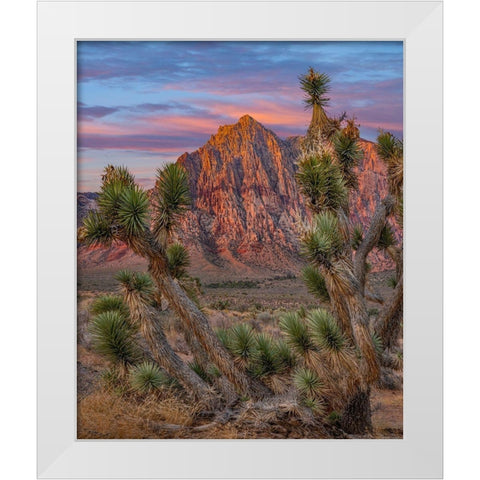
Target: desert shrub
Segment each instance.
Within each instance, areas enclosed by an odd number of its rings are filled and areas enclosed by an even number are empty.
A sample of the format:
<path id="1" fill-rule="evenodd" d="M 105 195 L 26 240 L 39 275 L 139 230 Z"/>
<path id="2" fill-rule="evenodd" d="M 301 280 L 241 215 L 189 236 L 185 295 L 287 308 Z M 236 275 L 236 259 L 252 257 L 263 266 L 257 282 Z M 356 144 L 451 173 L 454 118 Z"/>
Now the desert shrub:
<path id="1" fill-rule="evenodd" d="M 317 373 L 310 369 L 303 367 L 299 367 L 294 373 L 293 377 L 294 383 L 297 389 L 301 395 L 305 398 L 318 398 L 321 393 L 322 388 L 323 384 L 320 378 Z"/>
<path id="2" fill-rule="evenodd" d="M 158 366 L 151 362 L 142 362 L 142 363 L 132 368 L 130 372 L 130 383 L 133 389 L 142 393 L 149 393 L 160 388 L 161 387 L 170 384 L 169 379 L 166 374 L 161 371 Z"/>
<path id="3" fill-rule="evenodd" d="M 247 361 L 250 357 L 255 347 L 255 337 L 254 332 L 251 326 L 246 324 L 239 324 L 229 328 L 229 335 L 230 339 L 228 348 L 234 356 L 243 361 Z"/>
<path id="4" fill-rule="evenodd" d="M 214 309 L 215 310 L 223 310 L 227 309 L 230 305 L 230 300 L 226 299 L 228 300 L 219 300 L 210 304 L 210 308 Z"/>
<path id="5" fill-rule="evenodd" d="M 250 354 L 251 358 L 250 371 L 257 377 L 263 377 L 276 373 L 280 370 L 281 364 L 273 338 L 269 335 L 262 333 L 256 336 L 255 339 L 253 348 Z"/>
<path id="6" fill-rule="evenodd" d="M 134 337 L 135 333 L 135 329 L 130 325 L 125 316 L 117 311 L 109 311 L 96 315 L 90 322 L 89 329 L 92 336 L 92 343 L 97 352 L 103 355 L 113 362 L 126 366 L 136 363 L 141 357 L 141 353 Z"/>
<path id="7" fill-rule="evenodd" d="M 257 319 L 262 322 L 267 323 L 273 321 L 274 317 L 269 313 L 267 312 L 262 312 L 257 315 Z"/>

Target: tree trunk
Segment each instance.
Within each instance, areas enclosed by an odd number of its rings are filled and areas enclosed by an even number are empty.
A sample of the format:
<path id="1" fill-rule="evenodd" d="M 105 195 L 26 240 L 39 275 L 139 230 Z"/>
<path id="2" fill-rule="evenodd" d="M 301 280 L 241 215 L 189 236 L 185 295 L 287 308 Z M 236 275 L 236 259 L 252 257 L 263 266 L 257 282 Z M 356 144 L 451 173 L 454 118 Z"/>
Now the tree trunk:
<path id="1" fill-rule="evenodd" d="M 359 290 L 362 295 L 364 295 L 366 276 L 366 263 L 367 257 L 370 252 L 375 246 L 377 244 L 386 221 L 387 217 L 391 213 L 394 204 L 392 196 L 388 196 L 378 204 L 371 221 L 370 226 L 355 254 L 354 263 L 354 274 L 359 283 Z"/>
<path id="2" fill-rule="evenodd" d="M 136 307 L 130 305 L 131 314 L 134 321 L 138 323 L 140 327 L 140 331 L 146 341 L 154 360 L 184 387 L 188 392 L 192 393 L 197 401 L 201 401 L 212 408 L 218 403 L 218 399 L 207 383 L 202 379 L 187 365 L 177 355 L 168 342 L 160 323 L 152 309 L 145 305 L 138 304 Z"/>
<path id="3" fill-rule="evenodd" d="M 373 429 L 372 423 L 370 401 L 370 387 L 360 387 L 350 399 L 342 413 L 341 428 L 347 433 L 357 435 L 363 435 L 372 433 Z"/>
<path id="4" fill-rule="evenodd" d="M 191 331 L 205 350 L 210 359 L 228 379 L 233 383 L 240 393 L 249 396 L 256 398 L 261 398 L 270 393 L 266 386 L 253 380 L 243 371 L 242 371 L 234 364 L 234 360 L 222 345 L 211 328 L 206 317 L 190 299 L 179 285 L 164 269 L 162 263 L 151 259 L 149 266 L 149 271 L 171 307 L 185 324 L 185 328 Z"/>
<path id="5" fill-rule="evenodd" d="M 401 324 L 403 317 L 403 274 L 399 279 L 392 296 L 389 299 L 380 313 L 376 322 L 374 329 L 382 340 L 385 349 L 392 349 L 397 345 Z"/>

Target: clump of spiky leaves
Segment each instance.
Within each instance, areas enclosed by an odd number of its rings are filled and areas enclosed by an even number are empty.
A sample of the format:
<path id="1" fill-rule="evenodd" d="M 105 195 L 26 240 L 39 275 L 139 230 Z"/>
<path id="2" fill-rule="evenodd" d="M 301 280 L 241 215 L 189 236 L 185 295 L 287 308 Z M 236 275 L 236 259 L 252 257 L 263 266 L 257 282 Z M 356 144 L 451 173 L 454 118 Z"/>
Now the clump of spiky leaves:
<path id="1" fill-rule="evenodd" d="M 249 368 L 253 375 L 257 377 L 263 377 L 274 374 L 279 372 L 281 368 L 281 363 L 274 340 L 269 334 L 261 333 L 255 337 L 254 347 L 251 352 L 251 362 Z"/>
<path id="2" fill-rule="evenodd" d="M 377 151 L 379 156 L 387 166 L 389 189 L 392 195 L 399 199 L 402 197 L 403 187 L 403 142 L 390 133 L 382 131 L 381 130 L 377 138 Z"/>
<path id="3" fill-rule="evenodd" d="M 109 245 L 113 240 L 131 241 L 142 236 L 148 227 L 149 219 L 149 201 L 146 192 L 136 185 L 133 177 L 125 167 L 115 167 L 109 164 L 105 169 L 102 178 L 102 184 L 97 201 L 98 210 L 89 212 L 84 220 L 79 232 L 79 238 L 90 245 L 100 244 Z"/>
<path id="4" fill-rule="evenodd" d="M 187 274 L 186 270 L 190 263 L 190 256 L 188 250 L 182 244 L 178 243 L 173 243 L 167 247 L 166 253 L 168 265 L 169 270 L 173 277 L 178 279 L 182 278 Z"/>
<path id="5" fill-rule="evenodd" d="M 281 371 L 287 371 L 295 367 L 297 363 L 296 357 L 287 343 L 283 339 L 278 339 L 275 344 L 276 355 L 277 355 Z"/>
<path id="6" fill-rule="evenodd" d="M 373 345 L 376 353 L 378 354 L 376 355 L 380 355 L 384 352 L 384 347 L 382 339 L 379 334 L 378 335 L 375 331 L 371 336 Z"/>
<path id="7" fill-rule="evenodd" d="M 387 222 L 382 229 L 379 239 L 377 243 L 377 247 L 381 250 L 386 250 L 396 244 L 396 239 L 391 225 Z"/>
<path id="8" fill-rule="evenodd" d="M 320 348 L 321 355 L 331 368 L 334 368 L 337 372 L 346 369 L 353 372 L 355 368 L 354 359 L 354 351 L 337 321 L 330 312 L 324 309 L 316 309 L 309 312 L 307 319 L 308 320 L 312 336 L 315 341 Z"/>
<path id="9" fill-rule="evenodd" d="M 103 295 L 96 298 L 92 303 L 90 310 L 91 315 L 97 315 L 105 312 L 112 311 L 117 311 L 125 316 L 129 316 L 129 311 L 123 300 L 121 296 L 117 295 Z"/>
<path id="10" fill-rule="evenodd" d="M 301 240 L 301 253 L 310 263 L 329 268 L 331 266 L 332 258 L 340 254 L 344 248 L 344 244 L 342 235 L 339 226 L 338 218 L 332 213 L 327 211 L 314 216 L 310 229 L 305 232 Z"/>
<path id="11" fill-rule="evenodd" d="M 216 334 L 218 338 L 221 343 L 227 350 L 231 351 L 231 338 L 230 331 L 226 329 L 222 328 L 216 330 Z"/>
<path id="12" fill-rule="evenodd" d="M 317 298 L 322 302 L 330 302 L 330 297 L 327 289 L 325 280 L 317 268 L 311 265 L 309 265 L 302 269 L 302 276 L 305 284 L 309 292 Z"/>
<path id="13" fill-rule="evenodd" d="M 311 66 L 307 74 L 299 76 L 300 86 L 303 91 L 304 91 L 305 95 L 304 101 L 307 108 L 310 108 L 316 105 L 323 107 L 327 106 L 330 99 L 327 95 L 330 90 L 330 77 L 324 73 L 317 73 Z"/>
<path id="14" fill-rule="evenodd" d="M 315 213 L 319 213 L 326 210 L 334 212 L 347 207 L 348 203 L 348 189 L 343 176 L 341 167 L 336 164 L 330 154 L 325 153 L 321 155 L 313 155 L 307 156 L 299 162 L 296 177 L 300 190 L 307 200 L 309 208 Z"/>
<path id="15" fill-rule="evenodd" d="M 92 336 L 92 342 L 94 347 L 97 352 L 103 355 L 113 362 L 125 368 L 129 365 L 135 364 L 141 357 L 141 352 L 135 340 L 135 330 L 124 315 L 117 311 L 108 311 L 99 314 L 92 318 L 89 327 L 90 332 Z"/>
<path id="16" fill-rule="evenodd" d="M 303 356 L 315 350 L 315 346 L 313 342 L 306 322 L 300 318 L 298 314 L 293 312 L 289 312 L 283 315 L 279 323 L 280 329 L 285 336 L 287 344 L 299 355 Z"/>
<path id="17" fill-rule="evenodd" d="M 361 224 L 356 224 L 353 228 L 351 234 L 351 246 L 354 250 L 358 249 L 363 240 L 364 233 L 363 232 L 363 228 Z"/>
<path id="18" fill-rule="evenodd" d="M 156 181 L 152 197 L 153 213 L 153 233 L 161 245 L 166 246 L 174 228 L 191 203 L 190 191 L 188 181 L 187 173 L 185 169 L 182 165 L 175 163 L 165 165 L 162 169 L 157 169 L 157 174 Z"/>
<path id="19" fill-rule="evenodd" d="M 293 374 L 293 378 L 294 384 L 302 397 L 312 399 L 319 398 L 323 392 L 324 386 L 320 378 L 316 372 L 308 368 L 302 367 L 298 367 Z"/>
<path id="20" fill-rule="evenodd" d="M 398 281 L 396 277 L 394 276 L 390 276 L 387 280 L 387 285 L 391 288 L 395 288 L 397 285 Z"/>
<path id="21" fill-rule="evenodd" d="M 305 397 L 302 401 L 303 405 L 308 408 L 311 409 L 313 413 L 317 416 L 324 416 L 326 413 L 326 408 L 325 404 L 321 399 L 310 397 Z"/>
<path id="22" fill-rule="evenodd" d="M 227 347 L 231 353 L 235 356 L 237 361 L 245 365 L 250 358 L 255 347 L 255 335 L 252 327 L 247 324 L 237 324 L 230 328 L 229 333 L 229 340 L 227 344 Z"/>
<path id="23" fill-rule="evenodd" d="M 154 284 L 152 279 L 148 273 L 142 272 L 135 272 L 127 270 L 122 270 L 116 273 L 115 278 L 120 285 L 121 290 L 124 295 L 125 300 L 129 306 L 132 306 L 132 300 L 139 301 L 137 300 L 142 300 L 147 303 L 149 303 L 153 300 L 152 296 L 154 292 Z"/>
<path id="24" fill-rule="evenodd" d="M 348 134 L 348 132 L 343 131 L 339 131 L 332 137 L 333 145 L 343 176 L 347 188 L 354 190 L 358 190 L 358 178 L 356 172 L 354 171 L 363 155 L 363 152 L 358 143 L 356 138 Z"/>
<path id="25" fill-rule="evenodd" d="M 162 387 L 170 384 L 170 380 L 166 374 L 160 370 L 158 366 L 154 363 L 145 361 L 131 368 L 130 373 L 130 383 L 133 389 L 142 393 L 150 393 Z"/>

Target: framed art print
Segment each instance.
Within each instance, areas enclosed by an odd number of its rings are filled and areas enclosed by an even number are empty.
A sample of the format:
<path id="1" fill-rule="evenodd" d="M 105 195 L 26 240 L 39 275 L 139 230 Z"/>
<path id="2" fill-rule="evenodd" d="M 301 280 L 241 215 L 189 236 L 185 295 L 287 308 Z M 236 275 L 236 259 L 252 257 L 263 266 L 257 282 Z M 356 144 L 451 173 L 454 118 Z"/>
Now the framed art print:
<path id="1" fill-rule="evenodd" d="M 39 207 L 38 468 L 41 478 L 440 478 L 442 470 L 442 2 L 180 2 L 38 2 L 38 197 Z"/>

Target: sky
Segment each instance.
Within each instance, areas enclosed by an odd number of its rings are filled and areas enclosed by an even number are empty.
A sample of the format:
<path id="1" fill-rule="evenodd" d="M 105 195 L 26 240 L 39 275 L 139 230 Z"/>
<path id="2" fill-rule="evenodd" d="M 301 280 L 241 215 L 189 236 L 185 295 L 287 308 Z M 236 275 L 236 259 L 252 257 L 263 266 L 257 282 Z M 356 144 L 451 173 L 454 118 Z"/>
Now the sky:
<path id="1" fill-rule="evenodd" d="M 294 135 L 304 135 L 312 113 L 305 108 L 298 78 L 311 67 L 331 77 L 330 103 L 326 110 L 329 115 L 337 115 L 344 111 L 350 116 L 355 115 L 363 138 L 375 140 L 379 127 L 403 138 L 403 42 L 107 42 L 83 41 L 77 43 L 77 109 L 78 191 L 98 191 L 102 169 L 108 164 L 128 166 L 140 184 L 147 188 L 152 187 L 156 169 L 168 162 L 174 162 L 183 152 L 191 152 L 201 147 L 220 126 L 234 123 L 247 113 L 282 138 Z"/>

